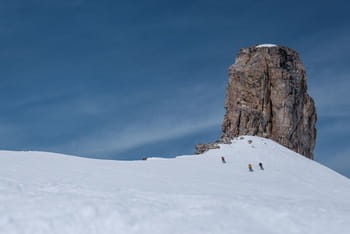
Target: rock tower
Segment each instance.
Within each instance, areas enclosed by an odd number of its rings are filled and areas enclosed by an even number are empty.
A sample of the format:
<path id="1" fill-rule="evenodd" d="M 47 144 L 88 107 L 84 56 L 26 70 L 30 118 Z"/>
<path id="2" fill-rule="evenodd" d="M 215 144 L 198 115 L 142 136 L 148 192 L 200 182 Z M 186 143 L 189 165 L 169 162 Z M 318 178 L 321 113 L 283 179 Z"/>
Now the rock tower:
<path id="1" fill-rule="evenodd" d="M 306 71 L 296 51 L 286 47 L 267 44 L 246 48 L 240 49 L 234 64 L 229 67 L 229 78 L 226 93 L 225 109 L 226 109 L 222 126 L 222 135 L 220 140 L 215 143 L 207 144 L 201 144 L 196 146 L 196 153 L 201 153 L 211 148 L 215 148 L 219 142 L 228 142 L 235 137 L 242 135 L 254 135 L 269 138 L 309 158 L 313 159 L 313 153 L 316 137 L 316 130 L 315 126 L 317 118 L 313 99 L 307 94 Z"/>

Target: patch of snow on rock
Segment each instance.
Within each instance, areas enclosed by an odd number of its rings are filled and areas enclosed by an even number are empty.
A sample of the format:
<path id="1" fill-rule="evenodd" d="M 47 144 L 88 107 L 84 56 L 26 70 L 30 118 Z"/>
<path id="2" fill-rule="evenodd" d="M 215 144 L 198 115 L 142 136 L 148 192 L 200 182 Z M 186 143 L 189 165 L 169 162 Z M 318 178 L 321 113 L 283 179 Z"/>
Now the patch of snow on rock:
<path id="1" fill-rule="evenodd" d="M 273 44 L 259 44 L 261 45 L 257 45 L 256 48 L 267 47 L 277 47 L 277 45 Z"/>

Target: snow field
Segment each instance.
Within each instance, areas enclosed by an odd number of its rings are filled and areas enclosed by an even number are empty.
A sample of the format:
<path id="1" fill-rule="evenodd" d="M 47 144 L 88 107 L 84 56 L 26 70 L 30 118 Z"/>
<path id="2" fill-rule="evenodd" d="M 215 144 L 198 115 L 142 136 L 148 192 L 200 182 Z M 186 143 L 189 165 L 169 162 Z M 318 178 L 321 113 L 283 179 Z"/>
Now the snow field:
<path id="1" fill-rule="evenodd" d="M 263 234 L 298 233 L 319 234 L 328 233 L 346 234 L 350 233 L 350 183 L 348 179 L 321 165 L 289 150 L 270 140 L 245 135 L 242 139 L 235 139 L 232 144 L 207 152 L 203 155 L 183 156 L 172 159 L 151 158 L 146 161 L 114 161 L 89 159 L 43 152 L 22 152 L 0 151 L 0 233 L 13 234 L 70 233 L 74 234 L 111 233 L 157 233 L 162 234 L 195 233 L 259 233 Z M 258 170 L 258 162 L 264 163 L 265 171 Z M 254 166 L 254 172 L 249 172 L 247 166 L 250 162 Z M 227 164 L 221 164 L 221 156 L 225 157 Z M 247 140 L 253 140 L 250 145 Z"/>

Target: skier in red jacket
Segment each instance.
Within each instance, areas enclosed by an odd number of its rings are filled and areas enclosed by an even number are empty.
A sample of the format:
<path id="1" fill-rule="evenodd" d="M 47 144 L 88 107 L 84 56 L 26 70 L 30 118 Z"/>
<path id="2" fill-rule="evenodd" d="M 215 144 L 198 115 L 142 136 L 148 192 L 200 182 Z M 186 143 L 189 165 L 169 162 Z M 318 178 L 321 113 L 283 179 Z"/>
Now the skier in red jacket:
<path id="1" fill-rule="evenodd" d="M 223 156 L 221 157 L 222 163 L 226 163 L 225 158 Z"/>

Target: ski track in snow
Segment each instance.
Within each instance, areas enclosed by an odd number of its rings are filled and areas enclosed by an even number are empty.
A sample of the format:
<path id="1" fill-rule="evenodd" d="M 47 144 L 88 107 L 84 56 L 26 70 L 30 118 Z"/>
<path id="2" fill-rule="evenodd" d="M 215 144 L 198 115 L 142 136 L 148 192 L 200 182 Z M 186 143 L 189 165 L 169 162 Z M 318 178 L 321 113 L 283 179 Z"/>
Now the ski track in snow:
<path id="1" fill-rule="evenodd" d="M 245 136 L 244 139 L 235 139 L 232 144 L 195 156 L 183 156 L 173 159 L 150 158 L 146 161 L 114 161 L 89 159 L 44 152 L 22 152 L 0 151 L 0 234 L 35 234 L 62 233 L 69 234 L 120 233 L 169 234 L 192 233 L 243 233 L 279 234 L 284 233 L 317 234 L 328 233 L 350 234 L 350 180 L 319 164 L 285 148 L 270 140 L 257 137 Z M 249 172 L 247 166 L 249 162 L 254 166 L 254 172 Z M 259 170 L 257 164 L 262 161 L 266 170 Z M 227 164 L 221 164 L 220 156 L 225 156 Z M 248 144 L 250 138 L 254 143 Z"/>

